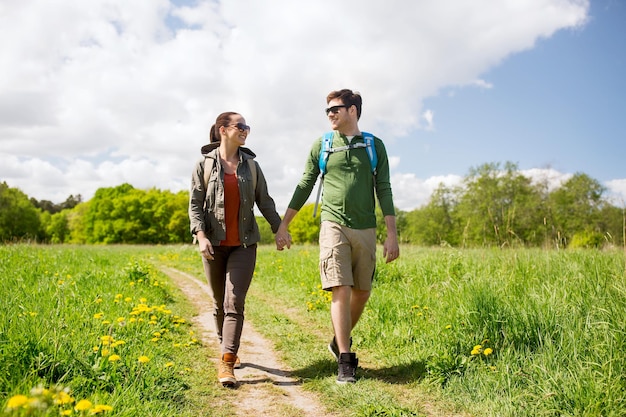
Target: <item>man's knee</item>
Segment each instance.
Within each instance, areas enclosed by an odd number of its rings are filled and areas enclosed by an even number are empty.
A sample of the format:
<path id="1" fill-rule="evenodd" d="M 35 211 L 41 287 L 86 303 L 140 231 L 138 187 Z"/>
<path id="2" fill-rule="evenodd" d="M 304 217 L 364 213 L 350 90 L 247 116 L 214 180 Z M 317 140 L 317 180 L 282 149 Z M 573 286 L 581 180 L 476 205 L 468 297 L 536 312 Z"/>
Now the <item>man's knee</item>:
<path id="1" fill-rule="evenodd" d="M 352 292 L 352 298 L 362 303 L 366 303 L 369 298 L 372 291 L 368 291 L 353 289 Z"/>

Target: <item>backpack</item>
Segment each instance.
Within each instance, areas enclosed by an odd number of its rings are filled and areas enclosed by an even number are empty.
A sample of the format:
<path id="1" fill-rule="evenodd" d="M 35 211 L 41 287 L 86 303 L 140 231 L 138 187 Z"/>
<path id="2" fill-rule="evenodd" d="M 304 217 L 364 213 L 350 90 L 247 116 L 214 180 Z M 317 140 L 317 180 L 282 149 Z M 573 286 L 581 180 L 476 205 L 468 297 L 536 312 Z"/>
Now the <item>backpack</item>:
<path id="1" fill-rule="evenodd" d="M 215 162 L 215 158 L 209 158 L 205 157 L 204 164 L 204 181 L 205 189 L 208 188 L 208 184 L 211 172 L 212 172 Z M 252 176 L 253 185 L 253 189 L 256 190 L 257 180 L 257 172 L 256 167 L 253 158 L 247 159 Z"/>
<path id="2" fill-rule="evenodd" d="M 361 142 L 335 148 L 332 148 L 332 143 L 334 135 L 333 131 L 324 133 L 322 141 L 319 158 L 319 166 L 322 177 L 323 177 L 327 170 L 326 165 L 330 154 L 333 153 L 358 148 L 366 148 L 367 154 L 370 161 L 371 169 L 373 174 L 376 175 L 377 157 L 376 151 L 374 143 L 374 138 L 372 134 L 367 132 L 361 132 L 364 140 L 363 144 Z"/>
<path id="3" fill-rule="evenodd" d="M 332 148 L 332 143 L 334 136 L 334 131 L 324 133 L 322 138 L 319 159 L 319 166 L 321 177 L 318 189 L 317 196 L 314 208 L 313 217 L 315 217 L 321 193 L 321 190 L 324 177 L 327 170 L 327 163 L 330 153 L 345 151 L 350 149 L 365 148 L 370 163 L 372 174 L 376 176 L 377 160 L 377 155 L 374 142 L 374 137 L 371 133 L 365 132 L 361 132 L 364 142 L 360 142 L 335 148 Z"/>

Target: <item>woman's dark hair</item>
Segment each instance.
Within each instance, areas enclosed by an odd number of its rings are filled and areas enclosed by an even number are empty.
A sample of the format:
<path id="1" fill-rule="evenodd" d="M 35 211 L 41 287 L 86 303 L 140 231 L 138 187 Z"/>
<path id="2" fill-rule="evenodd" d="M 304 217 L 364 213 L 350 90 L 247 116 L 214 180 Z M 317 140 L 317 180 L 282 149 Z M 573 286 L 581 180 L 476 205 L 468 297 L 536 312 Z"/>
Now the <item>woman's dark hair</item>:
<path id="1" fill-rule="evenodd" d="M 359 120 L 361 115 L 362 105 L 362 99 L 359 92 L 354 92 L 348 89 L 341 89 L 343 90 L 333 91 L 327 95 L 327 105 L 331 100 L 340 98 L 343 104 L 349 107 L 353 105 L 356 107 L 357 113 L 357 120 Z"/>
<path id="2" fill-rule="evenodd" d="M 210 132 L 210 143 L 220 142 L 221 138 L 219 132 L 219 128 L 227 126 L 231 123 L 231 116 L 239 114 L 235 112 L 224 112 L 219 115 L 216 119 L 215 124 L 211 127 Z"/>

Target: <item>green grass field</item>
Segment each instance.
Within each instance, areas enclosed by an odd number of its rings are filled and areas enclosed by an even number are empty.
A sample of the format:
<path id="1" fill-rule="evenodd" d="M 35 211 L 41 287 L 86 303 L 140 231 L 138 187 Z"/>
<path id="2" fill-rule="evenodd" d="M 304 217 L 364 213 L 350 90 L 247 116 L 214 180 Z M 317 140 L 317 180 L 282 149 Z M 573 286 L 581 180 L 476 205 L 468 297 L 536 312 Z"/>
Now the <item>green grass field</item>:
<path id="1" fill-rule="evenodd" d="M 260 248 L 257 268 L 246 308 L 247 319 L 274 343 L 283 360 L 303 382 L 304 389 L 321 393 L 325 405 L 345 416 L 410 416 L 462 414 L 480 416 L 626 416 L 626 269 L 623 251 L 464 250 L 402 247 L 401 259 L 388 265 L 379 261 L 372 297 L 352 337 L 360 362 L 359 383 L 339 389 L 335 383 L 336 367 L 325 347 L 332 336 L 328 294 L 319 288 L 316 246 L 300 246 L 280 253 L 269 246 Z M 215 370 L 207 358 L 216 354 L 196 341 L 190 320 L 195 313 L 178 291 L 156 267 L 162 263 L 202 277 L 202 265 L 193 246 L 0 246 L 1 299 L 0 308 L 0 403 L 9 415 L 51 415 L 188 416 L 205 415 L 209 403 L 214 416 L 230 415 L 229 393 L 212 381 Z"/>

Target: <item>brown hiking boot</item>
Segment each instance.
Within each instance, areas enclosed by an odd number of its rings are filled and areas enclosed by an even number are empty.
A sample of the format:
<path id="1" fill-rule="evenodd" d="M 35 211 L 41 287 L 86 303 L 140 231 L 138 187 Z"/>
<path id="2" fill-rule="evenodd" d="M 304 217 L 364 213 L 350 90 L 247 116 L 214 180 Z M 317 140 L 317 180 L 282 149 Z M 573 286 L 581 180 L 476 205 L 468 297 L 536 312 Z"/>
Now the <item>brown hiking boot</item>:
<path id="1" fill-rule="evenodd" d="M 218 375 L 219 382 L 220 382 L 225 386 L 234 386 L 237 382 L 234 373 L 234 367 L 236 360 L 236 355 L 231 353 L 224 353 L 220 361 Z"/>

